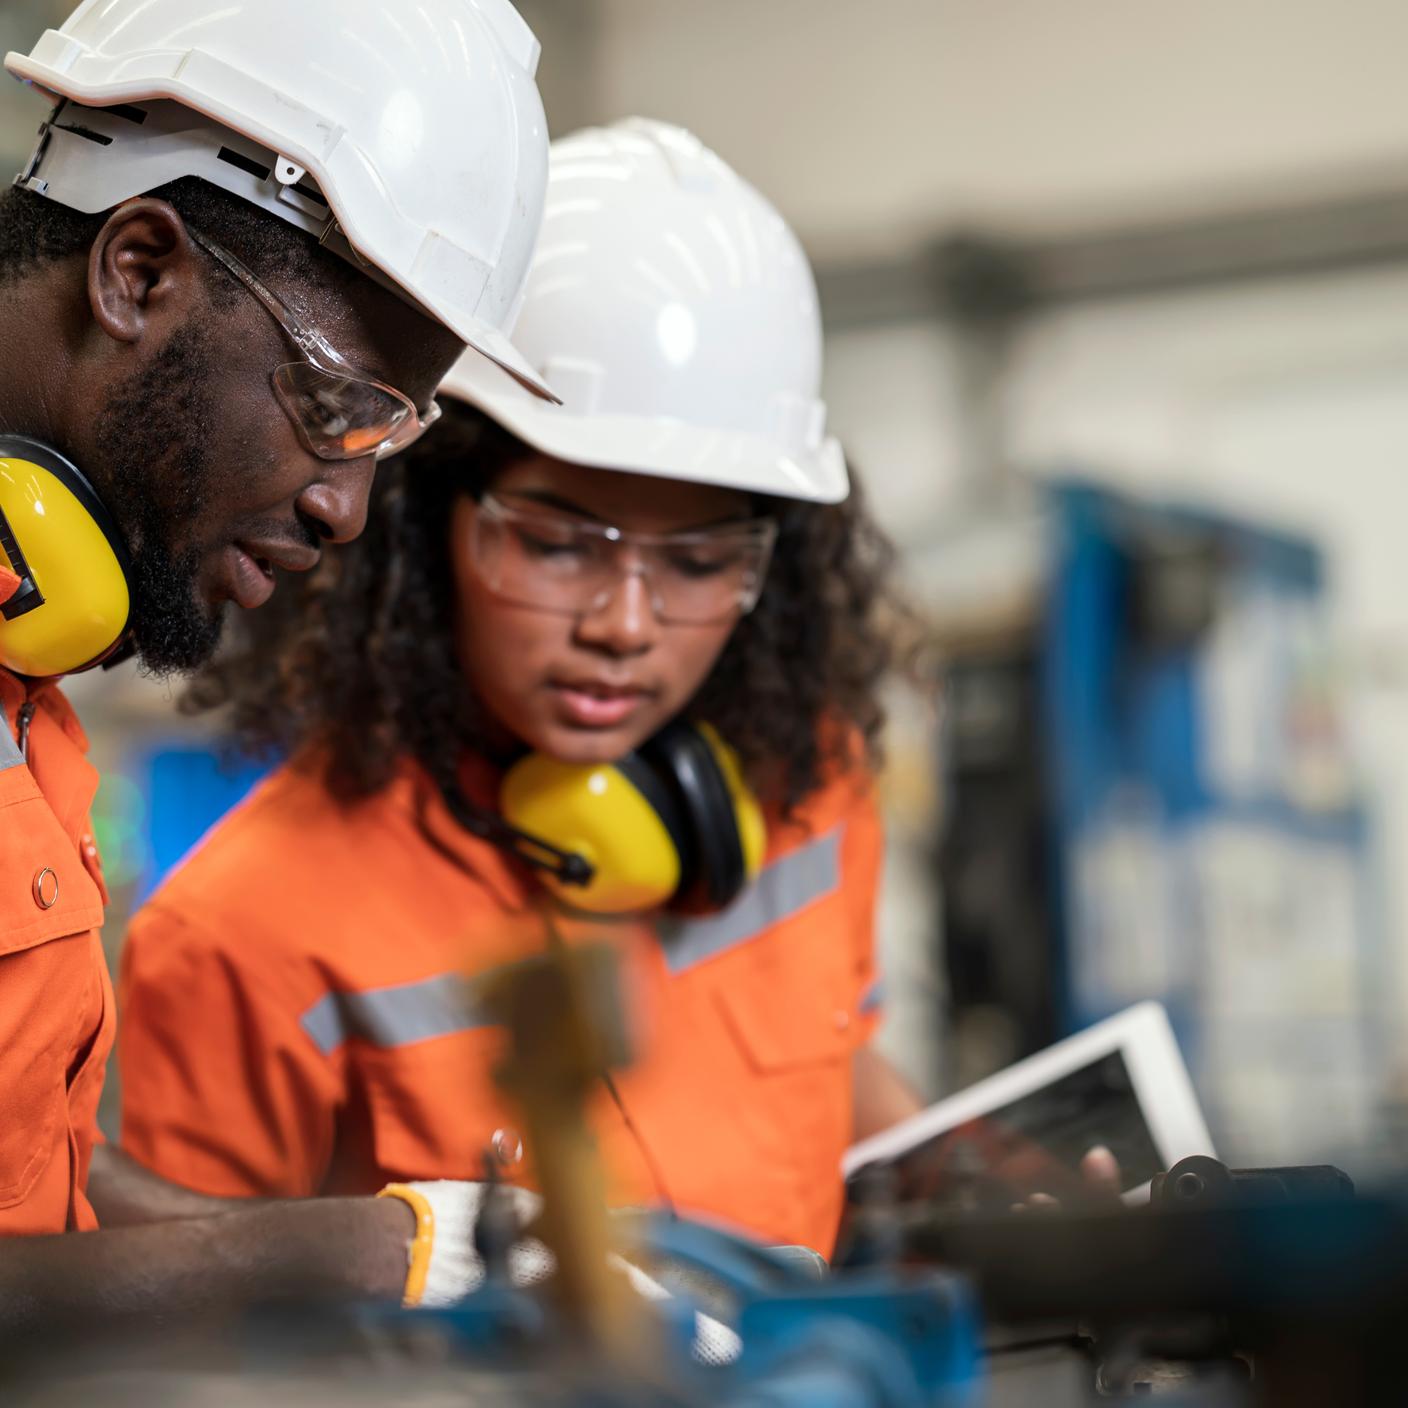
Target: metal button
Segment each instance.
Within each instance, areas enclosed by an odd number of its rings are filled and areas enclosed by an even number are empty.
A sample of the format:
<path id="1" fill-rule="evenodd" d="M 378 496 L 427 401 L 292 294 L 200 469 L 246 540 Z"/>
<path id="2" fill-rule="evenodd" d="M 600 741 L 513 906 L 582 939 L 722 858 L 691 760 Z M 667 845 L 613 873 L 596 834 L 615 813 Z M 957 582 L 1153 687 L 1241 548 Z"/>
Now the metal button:
<path id="1" fill-rule="evenodd" d="M 512 1128 L 502 1128 L 495 1131 L 491 1138 L 491 1148 L 496 1161 L 504 1168 L 509 1168 L 518 1164 L 523 1159 L 523 1144 L 520 1135 Z"/>
<path id="2" fill-rule="evenodd" d="M 59 880 L 57 874 L 50 868 L 46 867 L 37 873 L 33 882 L 32 891 L 35 902 L 41 909 L 48 910 L 54 908 L 59 896 Z"/>

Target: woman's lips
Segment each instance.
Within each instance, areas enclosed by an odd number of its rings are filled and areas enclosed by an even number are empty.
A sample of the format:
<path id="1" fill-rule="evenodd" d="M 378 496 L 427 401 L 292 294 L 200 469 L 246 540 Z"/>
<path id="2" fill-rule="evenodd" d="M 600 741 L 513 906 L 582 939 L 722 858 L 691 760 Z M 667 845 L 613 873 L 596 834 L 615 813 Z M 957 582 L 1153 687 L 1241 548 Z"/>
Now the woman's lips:
<path id="1" fill-rule="evenodd" d="M 560 719 L 571 726 L 588 729 L 607 729 L 619 727 L 630 719 L 647 700 L 649 692 L 641 688 L 598 685 L 586 682 L 552 682 L 550 686 Z"/>

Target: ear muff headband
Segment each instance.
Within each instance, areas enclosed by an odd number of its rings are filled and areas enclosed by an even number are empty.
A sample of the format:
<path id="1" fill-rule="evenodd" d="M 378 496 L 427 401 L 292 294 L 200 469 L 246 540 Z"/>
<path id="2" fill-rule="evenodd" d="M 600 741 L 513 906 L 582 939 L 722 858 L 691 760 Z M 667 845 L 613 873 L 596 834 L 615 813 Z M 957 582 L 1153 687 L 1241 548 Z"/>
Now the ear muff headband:
<path id="1" fill-rule="evenodd" d="M 21 581 L 19 589 L 0 607 L 0 666 L 27 677 L 48 678 L 76 672 L 101 663 L 121 644 L 129 626 L 131 605 L 130 562 L 122 537 L 92 486 L 70 461 L 47 445 L 23 436 L 0 435 L 0 555 Z"/>
<path id="2" fill-rule="evenodd" d="M 675 783 L 684 804 L 698 858 L 695 878 L 702 883 L 704 899 L 711 908 L 724 908 L 740 893 L 748 877 L 734 804 L 712 748 L 701 733 L 688 724 L 671 723 L 643 747 L 642 754 Z"/>
<path id="3" fill-rule="evenodd" d="M 675 849 L 679 864 L 679 876 L 675 889 L 688 889 L 693 883 L 699 867 L 699 856 L 692 819 L 676 789 L 670 785 L 666 777 L 642 753 L 632 753 L 617 761 L 613 766 L 641 795 L 659 817 Z"/>

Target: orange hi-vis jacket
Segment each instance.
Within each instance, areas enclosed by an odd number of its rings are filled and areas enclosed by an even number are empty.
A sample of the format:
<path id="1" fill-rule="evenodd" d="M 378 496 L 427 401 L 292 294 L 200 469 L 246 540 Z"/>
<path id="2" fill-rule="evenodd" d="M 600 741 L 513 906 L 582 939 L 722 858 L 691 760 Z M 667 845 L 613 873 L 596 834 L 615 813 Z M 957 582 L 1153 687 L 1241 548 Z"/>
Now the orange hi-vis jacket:
<path id="1" fill-rule="evenodd" d="M 541 890 L 513 860 L 458 827 L 425 775 L 409 764 L 382 794 L 347 806 L 333 800 L 311 760 L 278 771 L 204 840 L 134 921 L 123 956 L 121 1054 L 124 1149 L 163 1177 L 214 1196 L 370 1193 L 390 1181 L 480 1178 L 487 1150 L 512 1156 L 520 1122 L 492 1079 L 504 1038 L 471 1003 L 465 976 L 545 949 Z M 878 1022 L 872 933 L 882 835 L 868 779 L 849 774 L 806 802 L 789 825 L 773 818 L 766 869 L 731 909 L 713 917 L 602 922 L 562 917 L 557 926 L 568 944 L 603 939 L 617 946 L 634 1015 L 637 1061 L 615 1080 L 620 1106 L 603 1090 L 591 1109 L 614 1206 L 671 1203 L 769 1240 L 831 1252 L 843 1199 L 839 1165 L 852 1128 L 851 1058 Z M 478 762 L 465 780 L 471 796 L 492 798 L 497 780 Z M 533 1150 L 508 1175 L 532 1186 Z"/>
<path id="2" fill-rule="evenodd" d="M 107 898 L 89 818 L 98 778 L 86 757 L 87 741 L 69 704 L 55 686 L 31 686 L 0 669 L 0 979 L 0 1235 L 28 1235 L 92 1229 L 98 1224 L 85 1194 L 105 1065 L 113 1043 L 114 1003 L 99 933 Z M 20 744 L 22 734 L 27 739 L 28 763 Z"/>

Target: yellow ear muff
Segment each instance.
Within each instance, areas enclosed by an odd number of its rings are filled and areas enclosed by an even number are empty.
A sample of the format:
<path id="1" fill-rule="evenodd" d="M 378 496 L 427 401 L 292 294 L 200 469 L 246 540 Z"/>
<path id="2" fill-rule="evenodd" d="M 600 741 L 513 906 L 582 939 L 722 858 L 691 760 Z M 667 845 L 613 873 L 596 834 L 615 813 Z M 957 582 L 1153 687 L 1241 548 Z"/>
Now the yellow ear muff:
<path id="1" fill-rule="evenodd" d="M 17 437 L 0 437 L 0 565 L 7 564 L 22 581 L 19 590 L 0 606 L 0 666 L 25 677 L 47 678 L 79 671 L 101 661 L 123 639 L 130 617 L 130 594 L 125 556 L 118 536 L 86 480 L 63 457 L 36 442 Z"/>
<path id="2" fill-rule="evenodd" d="M 593 913 L 620 914 L 649 909 L 670 901 L 681 882 L 681 859 L 662 815 L 619 767 L 564 762 L 539 754 L 531 754 L 513 766 L 504 778 L 500 795 L 500 814 L 512 827 L 586 859 L 596 873 L 587 886 L 566 885 L 547 874 L 542 880 L 567 906 Z"/>

